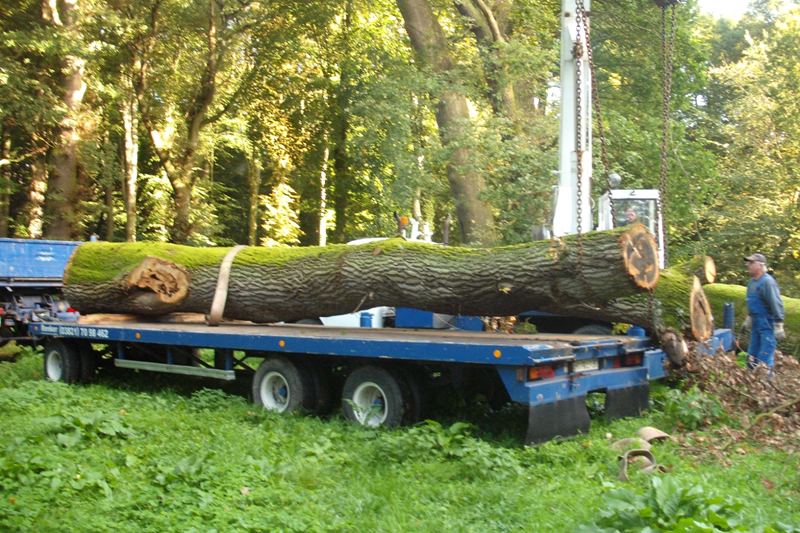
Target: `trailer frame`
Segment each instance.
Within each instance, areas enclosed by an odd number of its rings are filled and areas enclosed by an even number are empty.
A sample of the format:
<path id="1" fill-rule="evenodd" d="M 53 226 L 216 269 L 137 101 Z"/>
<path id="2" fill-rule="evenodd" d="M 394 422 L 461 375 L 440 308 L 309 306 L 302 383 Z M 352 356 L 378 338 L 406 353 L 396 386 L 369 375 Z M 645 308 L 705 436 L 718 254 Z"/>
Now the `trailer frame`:
<path id="1" fill-rule="evenodd" d="M 248 363 L 251 359 L 278 360 L 297 367 L 299 383 L 306 379 L 306 397 L 330 365 L 346 366 L 350 371 L 366 366 L 387 370 L 397 377 L 407 399 L 419 396 L 420 383 L 413 377 L 421 367 L 491 374 L 495 372 L 510 400 L 529 408 L 529 426 L 525 443 L 540 442 L 558 436 L 568 436 L 589 431 L 589 417 L 585 402 L 587 393 L 600 391 L 607 393 L 607 414 L 614 417 L 638 415 L 647 406 L 649 381 L 664 376 L 665 352 L 652 347 L 648 337 L 543 334 L 533 335 L 512 335 L 481 332 L 397 329 L 343 328 L 291 324 L 265 325 L 226 323 L 212 328 L 201 322 L 171 323 L 132 320 L 120 323 L 111 321 L 88 324 L 77 322 L 52 322 L 31 324 L 30 329 L 37 341 L 45 345 L 45 372 L 55 356 L 60 360 L 72 358 L 71 374 L 58 374 L 58 379 L 75 382 L 89 380 L 98 361 L 90 345 L 105 345 L 115 367 L 218 379 L 230 382 L 243 374 L 258 374 Z M 196 349 L 213 349 L 216 356 L 213 364 L 186 354 Z M 302 398 L 299 404 L 309 409 L 316 399 Z M 254 396 L 259 384 L 253 383 Z M 238 359 L 235 352 L 244 352 Z"/>

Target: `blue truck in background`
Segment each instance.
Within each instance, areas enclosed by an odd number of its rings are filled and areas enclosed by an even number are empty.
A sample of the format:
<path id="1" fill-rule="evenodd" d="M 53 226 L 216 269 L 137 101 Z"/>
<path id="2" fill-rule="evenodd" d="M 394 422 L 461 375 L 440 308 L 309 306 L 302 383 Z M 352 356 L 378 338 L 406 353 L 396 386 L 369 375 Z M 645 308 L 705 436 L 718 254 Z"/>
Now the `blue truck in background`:
<path id="1" fill-rule="evenodd" d="M 30 337 L 44 348 L 44 375 L 47 380 L 71 383 L 91 382 L 103 366 L 231 381 L 247 380 L 254 403 L 276 412 L 308 411 L 324 415 L 339 407 L 345 418 L 367 426 L 395 426 L 419 421 L 432 397 L 442 391 L 473 392 L 501 403 L 511 401 L 528 409 L 527 444 L 588 431 L 591 422 L 585 399 L 592 392 L 604 392 L 606 417 L 636 416 L 648 406 L 649 382 L 665 376 L 666 354 L 638 329 L 635 335 L 504 334 L 453 328 L 449 330 L 419 328 L 426 321 L 412 311 L 402 311 L 417 328 L 404 328 L 402 319 L 392 328 L 348 328 L 301 324 L 257 324 L 233 322 L 209 326 L 202 315 L 148 319 L 118 315 L 80 316 L 60 298 L 61 277 L 76 243 L 0 239 L 3 290 L 8 293 L 1 306 L 15 336 Z M 732 338 L 728 330 L 718 330 L 711 344 L 729 349 Z M 474 319 L 460 322 L 474 326 Z"/>
<path id="2" fill-rule="evenodd" d="M 68 241 L 36 240 L 0 238 L 0 347 L 13 340 L 19 343 L 30 342 L 29 325 L 36 322 L 56 320 L 74 321 L 79 316 L 61 297 L 64 271 L 71 254 L 80 243 Z"/>

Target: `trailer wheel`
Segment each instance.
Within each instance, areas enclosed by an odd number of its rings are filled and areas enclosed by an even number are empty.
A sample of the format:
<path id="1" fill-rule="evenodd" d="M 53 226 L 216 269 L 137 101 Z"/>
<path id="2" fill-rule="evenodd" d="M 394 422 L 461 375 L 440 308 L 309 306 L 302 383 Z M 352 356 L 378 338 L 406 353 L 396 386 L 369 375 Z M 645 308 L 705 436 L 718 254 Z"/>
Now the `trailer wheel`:
<path id="1" fill-rule="evenodd" d="M 612 335 L 612 330 L 610 327 L 599 324 L 589 324 L 578 328 L 572 332 L 573 334 L 580 335 L 596 335 L 605 336 Z"/>
<path id="2" fill-rule="evenodd" d="M 44 378 L 50 381 L 59 381 L 71 384 L 78 382 L 81 377 L 81 358 L 74 346 L 70 343 L 59 340 L 54 340 L 47 343 L 44 354 Z"/>
<path id="3" fill-rule="evenodd" d="M 313 382 L 307 370 L 302 366 L 291 361 L 284 357 L 277 356 L 265 359 L 258 368 L 253 379 L 252 391 L 254 403 L 262 406 L 267 410 L 281 413 L 295 411 L 301 408 L 312 410 L 315 402 Z"/>
<path id="4" fill-rule="evenodd" d="M 0 326 L 0 349 L 6 345 L 10 342 L 10 338 L 16 336 L 14 331 L 11 326 Z"/>
<path id="5" fill-rule="evenodd" d="M 363 366 L 352 371 L 345 382 L 342 395 L 342 407 L 344 415 L 347 419 L 368 427 L 395 427 L 402 424 L 411 402 L 410 394 L 404 392 L 407 388 L 398 375 L 384 368 L 373 366 Z"/>

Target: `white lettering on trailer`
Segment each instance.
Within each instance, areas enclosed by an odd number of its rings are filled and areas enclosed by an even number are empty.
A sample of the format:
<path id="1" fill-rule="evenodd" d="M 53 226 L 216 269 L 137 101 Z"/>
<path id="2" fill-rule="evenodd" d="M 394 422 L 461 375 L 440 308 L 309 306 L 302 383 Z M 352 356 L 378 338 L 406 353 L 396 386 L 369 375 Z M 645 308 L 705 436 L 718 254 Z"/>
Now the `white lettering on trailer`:
<path id="1" fill-rule="evenodd" d="M 84 337 L 91 339 L 109 339 L 109 331 L 106 329 L 102 329 L 73 326 L 66 326 L 60 325 L 56 327 L 52 326 L 43 325 L 40 331 L 44 334 L 48 334 L 61 336 Z"/>
<path id="2" fill-rule="evenodd" d="M 57 335 L 58 333 L 58 327 L 51 325 L 43 324 L 40 329 L 42 334 L 46 334 Z"/>
<path id="3" fill-rule="evenodd" d="M 78 336 L 78 332 L 76 327 L 70 326 L 58 326 L 58 335 L 63 336 Z"/>

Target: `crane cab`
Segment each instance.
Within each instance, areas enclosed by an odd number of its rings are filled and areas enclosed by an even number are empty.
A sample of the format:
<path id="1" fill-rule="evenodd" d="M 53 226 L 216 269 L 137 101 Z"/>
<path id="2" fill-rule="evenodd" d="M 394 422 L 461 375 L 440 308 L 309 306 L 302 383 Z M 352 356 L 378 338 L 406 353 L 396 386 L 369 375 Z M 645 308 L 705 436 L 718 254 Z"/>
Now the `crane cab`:
<path id="1" fill-rule="evenodd" d="M 663 221 L 660 206 L 660 194 L 658 189 L 612 189 L 600 196 L 598 204 L 598 230 L 606 230 L 634 223 L 640 223 L 646 226 L 657 239 L 659 254 L 659 263 L 661 268 L 665 268 L 664 242 L 662 229 Z"/>

